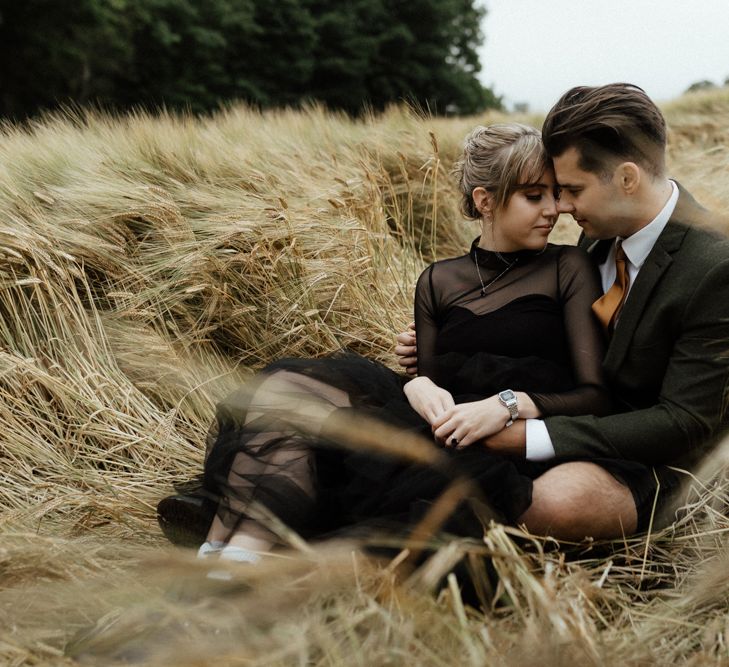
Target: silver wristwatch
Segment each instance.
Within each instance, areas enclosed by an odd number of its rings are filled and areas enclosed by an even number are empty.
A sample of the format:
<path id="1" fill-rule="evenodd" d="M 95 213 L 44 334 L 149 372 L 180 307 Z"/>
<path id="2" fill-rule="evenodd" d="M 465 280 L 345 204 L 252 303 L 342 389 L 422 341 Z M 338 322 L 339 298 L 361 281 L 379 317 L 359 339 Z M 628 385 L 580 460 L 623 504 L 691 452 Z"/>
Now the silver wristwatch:
<path id="1" fill-rule="evenodd" d="M 498 396 L 499 401 L 508 409 L 510 416 L 509 421 L 505 424 L 505 428 L 511 426 L 518 417 L 519 415 L 517 399 L 515 393 L 510 389 L 499 391 Z"/>

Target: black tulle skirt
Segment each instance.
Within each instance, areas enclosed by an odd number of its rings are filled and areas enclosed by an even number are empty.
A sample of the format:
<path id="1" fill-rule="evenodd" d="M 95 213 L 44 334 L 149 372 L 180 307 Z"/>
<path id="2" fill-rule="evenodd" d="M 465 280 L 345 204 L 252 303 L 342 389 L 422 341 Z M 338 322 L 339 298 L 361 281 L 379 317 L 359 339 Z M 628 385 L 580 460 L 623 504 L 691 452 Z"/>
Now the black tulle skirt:
<path id="1" fill-rule="evenodd" d="M 345 351 L 324 359 L 283 359 L 268 366 L 251 383 L 219 403 L 217 413 L 217 434 L 205 461 L 204 488 L 224 525 L 233 533 L 240 521 L 249 518 L 251 502 L 261 505 L 302 536 L 309 539 L 342 534 L 371 535 L 377 533 L 405 535 L 419 520 L 454 481 L 468 480 L 468 497 L 460 502 L 442 528 L 453 535 L 480 537 L 484 522 L 493 519 L 513 524 L 531 503 L 532 480 L 545 470 L 545 465 L 497 454 L 475 445 L 462 450 L 445 449 L 434 442 L 430 427 L 410 406 L 402 390 L 406 379 L 383 365 Z M 347 397 L 347 406 L 333 404 L 327 420 L 335 418 L 339 424 L 351 422 L 354 428 L 367 428 L 367 424 L 388 424 L 387 437 L 396 448 L 400 439 L 420 438 L 421 445 L 439 450 L 431 463 L 416 462 L 407 457 L 346 442 L 346 434 L 332 438 L 325 425 L 315 436 L 292 425 L 283 414 L 267 412 L 257 404 L 257 391 L 264 381 L 282 371 L 299 375 L 335 389 Z M 457 403 L 485 398 L 504 388 L 527 391 L 559 391 L 569 386 L 570 378 L 550 361 L 517 359 L 479 354 L 477 359 L 444 359 L 462 392 L 453 394 Z"/>

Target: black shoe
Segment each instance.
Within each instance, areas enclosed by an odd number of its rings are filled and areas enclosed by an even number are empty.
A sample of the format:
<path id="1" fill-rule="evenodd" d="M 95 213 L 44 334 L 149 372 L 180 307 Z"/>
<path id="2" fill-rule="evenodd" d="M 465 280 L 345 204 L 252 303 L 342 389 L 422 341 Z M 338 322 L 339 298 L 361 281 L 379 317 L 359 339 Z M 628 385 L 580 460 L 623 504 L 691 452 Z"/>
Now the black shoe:
<path id="1" fill-rule="evenodd" d="M 197 547 L 205 541 L 210 526 L 216 509 L 201 496 L 176 494 L 162 499 L 157 506 L 157 519 L 163 534 L 174 544 L 186 547 Z"/>

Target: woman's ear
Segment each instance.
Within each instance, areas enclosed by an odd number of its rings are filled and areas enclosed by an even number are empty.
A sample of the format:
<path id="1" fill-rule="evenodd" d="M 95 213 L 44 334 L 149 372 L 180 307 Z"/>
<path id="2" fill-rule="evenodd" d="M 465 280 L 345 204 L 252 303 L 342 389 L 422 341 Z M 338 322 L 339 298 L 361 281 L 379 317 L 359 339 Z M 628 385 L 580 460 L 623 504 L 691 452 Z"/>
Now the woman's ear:
<path id="1" fill-rule="evenodd" d="M 475 207 L 482 217 L 488 217 L 493 213 L 492 209 L 493 201 L 493 195 L 483 187 L 479 186 L 472 191 L 472 196 Z"/>
<path id="2" fill-rule="evenodd" d="M 637 164 L 633 162 L 624 162 L 619 165 L 616 170 L 619 185 L 625 194 L 630 195 L 634 194 L 637 190 L 640 184 L 641 178 L 641 171 Z"/>

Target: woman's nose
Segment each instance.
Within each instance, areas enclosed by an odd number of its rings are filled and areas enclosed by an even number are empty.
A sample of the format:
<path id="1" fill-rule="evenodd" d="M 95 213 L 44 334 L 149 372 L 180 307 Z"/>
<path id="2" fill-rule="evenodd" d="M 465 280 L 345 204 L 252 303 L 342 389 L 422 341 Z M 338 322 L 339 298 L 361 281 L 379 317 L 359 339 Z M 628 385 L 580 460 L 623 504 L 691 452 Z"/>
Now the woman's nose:
<path id="1" fill-rule="evenodd" d="M 543 211 L 543 216 L 548 218 L 551 217 L 556 217 L 558 213 L 557 204 L 558 206 L 558 200 L 553 196 L 548 196 Z"/>

